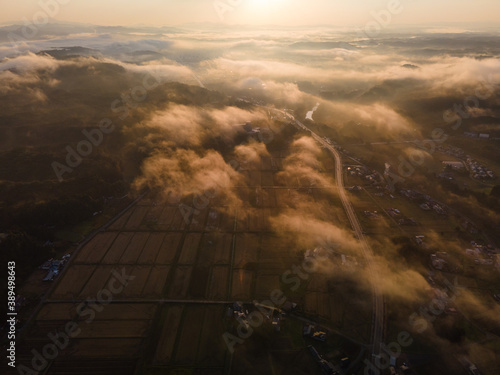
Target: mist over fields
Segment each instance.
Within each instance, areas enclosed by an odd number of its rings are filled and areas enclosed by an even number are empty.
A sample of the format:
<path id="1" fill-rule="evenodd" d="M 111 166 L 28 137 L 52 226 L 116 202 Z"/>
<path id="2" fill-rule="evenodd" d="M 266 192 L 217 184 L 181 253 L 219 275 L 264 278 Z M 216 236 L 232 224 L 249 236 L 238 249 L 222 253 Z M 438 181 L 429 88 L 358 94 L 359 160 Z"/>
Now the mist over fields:
<path id="1" fill-rule="evenodd" d="M 391 146 L 390 142 L 431 139 L 437 127 L 452 137 L 462 137 L 464 132 L 484 133 L 500 138 L 500 46 L 498 33 L 473 31 L 452 34 L 435 30 L 387 31 L 372 39 L 355 32 L 326 27 L 262 28 L 210 26 L 162 27 L 113 27 L 56 23 L 41 28 L 35 38 L 12 44 L 12 32 L 22 35 L 18 26 L 0 27 L 0 231 L 18 233 L 20 252 L 5 252 L 1 257 L 31 258 L 28 262 L 37 267 L 51 252 L 40 244 L 53 239 L 60 228 L 87 220 L 104 208 L 107 196 L 135 198 L 148 189 L 166 201 L 184 202 L 205 191 L 217 191 L 216 204 L 226 214 L 236 206 L 251 221 L 260 212 L 247 198 L 259 194 L 252 176 L 245 172 L 283 149 L 287 152 L 277 178 L 305 187 L 331 188 L 336 185 L 324 151 L 311 137 L 284 123 L 277 126 L 270 117 L 270 108 L 294 110 L 294 116 L 344 147 L 387 141 L 387 145 L 362 157 L 363 161 L 382 175 L 386 162 L 397 168 L 400 156 L 411 151 Z M 337 221 L 343 214 L 342 208 L 326 206 L 339 197 L 330 191 L 313 198 L 305 193 L 264 220 L 265 225 L 301 250 L 340 242 L 346 254 L 361 258 L 359 244 L 349 226 Z M 408 317 L 422 305 L 428 304 L 430 291 L 426 279 L 429 251 L 420 250 L 402 239 L 375 237 L 370 240 L 379 251 L 376 258 L 383 275 L 379 284 L 391 307 L 390 318 L 399 321 L 398 328 L 415 329 Z M 465 207 L 468 216 L 479 221 L 492 241 L 498 241 L 500 218 L 498 198 L 482 192 L 458 192 L 438 183 L 430 183 L 427 177 L 435 174 L 432 151 L 423 150 L 424 165 L 405 181 L 454 207 Z M 447 315 L 442 325 L 413 334 L 423 347 L 433 347 L 443 358 L 443 369 L 455 360 L 443 354 L 448 350 L 500 368 L 498 347 L 469 341 L 464 328 Z M 500 305 L 474 293 L 474 288 L 461 290 L 456 302 L 467 316 L 477 318 L 500 334 Z M 368 293 L 370 289 L 370 275 L 365 265 L 354 275 L 336 264 L 325 264 L 319 272 Z M 458 254 L 462 248 L 451 240 L 443 240 L 436 229 L 429 237 L 432 248 Z M 248 122 L 272 134 L 273 142 L 265 142 L 261 135 L 250 140 L 240 126 Z M 498 163 L 498 143 L 484 146 L 481 160 Z M 498 273 L 484 272 L 485 282 L 498 283 Z M 367 308 L 366 295 L 353 296 L 351 301 Z M 312 121 L 305 120 L 307 112 L 319 104 Z M 91 142 L 91 150 L 77 146 L 83 141 Z"/>

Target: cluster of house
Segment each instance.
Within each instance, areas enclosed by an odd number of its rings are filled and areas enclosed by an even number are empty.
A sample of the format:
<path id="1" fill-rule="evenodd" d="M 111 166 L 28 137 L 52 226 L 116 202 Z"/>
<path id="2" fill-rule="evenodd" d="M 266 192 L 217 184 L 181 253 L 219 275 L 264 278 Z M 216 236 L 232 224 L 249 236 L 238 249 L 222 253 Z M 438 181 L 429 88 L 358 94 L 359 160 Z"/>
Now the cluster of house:
<path id="1" fill-rule="evenodd" d="M 444 207 L 440 204 L 434 201 L 427 201 L 419 206 L 422 210 L 427 211 L 433 210 L 437 213 L 441 215 L 446 215 L 447 213 Z"/>
<path id="2" fill-rule="evenodd" d="M 430 257 L 431 259 L 431 263 L 434 268 L 438 270 L 447 270 L 448 265 L 448 261 L 447 261 L 449 256 L 447 252 L 438 252 L 436 253 L 431 255 Z"/>
<path id="3" fill-rule="evenodd" d="M 39 268 L 43 270 L 47 270 L 47 274 L 46 275 L 43 279 L 43 281 L 52 281 L 57 277 L 68 261 L 70 257 L 70 254 L 66 254 L 60 260 L 50 259 L 43 264 Z"/>
<path id="4" fill-rule="evenodd" d="M 470 257 L 474 259 L 474 264 L 481 265 L 492 266 L 496 264 L 498 270 L 500 270 L 500 257 L 499 250 L 491 246 L 485 246 L 472 241 L 470 248 L 465 249 L 465 254 Z M 438 252 L 431 255 L 431 263 L 434 268 L 438 270 L 445 270 L 454 271 L 450 265 L 450 255 L 446 252 Z"/>
<path id="5" fill-rule="evenodd" d="M 248 317 L 249 313 L 248 309 L 244 309 L 243 303 L 239 302 L 234 302 L 232 306 L 228 308 L 227 312 L 227 316 L 228 318 L 233 317 L 247 328 L 249 327 Z"/>
<path id="6" fill-rule="evenodd" d="M 304 326 L 303 331 L 303 336 L 308 337 L 309 337 L 318 341 L 325 342 L 327 337 L 327 333 L 321 329 L 317 329 L 314 325 L 309 324 Z"/>
<path id="7" fill-rule="evenodd" d="M 377 211 L 372 211 L 374 212 L 368 211 L 364 211 L 364 215 L 370 218 L 375 219 L 379 219 L 380 217 Z"/>
<path id="8" fill-rule="evenodd" d="M 259 311 L 263 312 L 264 317 L 270 321 L 273 328 L 276 332 L 281 332 L 281 319 L 285 316 L 286 312 L 290 312 L 294 311 L 297 307 L 297 305 L 288 301 L 282 306 L 282 309 L 272 306 L 268 306 L 260 303 L 254 302 L 252 306 L 260 310 Z M 236 321 L 242 324 L 248 329 L 250 326 L 248 319 L 249 314 L 251 314 L 248 308 L 244 307 L 243 302 L 234 302 L 232 306 L 228 307 L 226 317 L 230 318 L 234 317 Z"/>
<path id="9" fill-rule="evenodd" d="M 470 138 L 488 139 L 490 139 L 490 137 L 491 135 L 487 133 L 482 133 L 468 132 L 464 132 L 464 136 Z"/>
<path id="10" fill-rule="evenodd" d="M 396 375 L 405 374 L 409 372 L 409 367 L 407 363 L 403 363 L 399 368 L 397 371 L 396 366 L 396 362 L 394 357 L 391 357 L 391 360 L 389 370 L 391 375 Z"/>
<path id="11" fill-rule="evenodd" d="M 462 160 L 465 160 L 466 165 L 471 175 L 475 179 L 495 179 L 496 177 L 493 171 L 481 164 L 465 153 L 462 149 L 448 145 L 446 146 L 440 145 L 442 146 L 438 146 L 438 151 L 455 157 Z M 447 162 L 443 162 L 444 165 L 449 165 L 452 169 L 456 170 L 460 170 L 465 168 L 464 164 L 459 161 Z"/>
<path id="12" fill-rule="evenodd" d="M 466 162 L 468 166 L 471 173 L 471 176 L 475 179 L 495 179 L 496 177 L 493 171 L 478 162 L 469 156 L 466 157 Z"/>
<path id="13" fill-rule="evenodd" d="M 426 195 L 414 190 L 408 189 L 401 189 L 399 192 L 401 196 L 403 196 L 409 199 L 410 200 L 419 200 L 424 199 L 429 201 L 433 199 L 430 196 Z"/>
<path id="14" fill-rule="evenodd" d="M 419 236 L 415 236 L 415 241 L 417 244 L 418 245 L 424 249 L 428 249 L 429 247 L 429 246 L 425 241 L 425 236 L 421 235 L 417 235 Z"/>
<path id="15" fill-rule="evenodd" d="M 430 256 L 432 267 L 437 270 L 455 273 L 462 273 L 463 269 L 462 265 L 454 257 L 450 256 L 447 252 L 442 251 L 434 253 Z"/>
<path id="16" fill-rule="evenodd" d="M 364 189 L 360 186 L 354 185 L 356 186 L 353 186 L 346 189 L 349 191 L 354 192 L 358 192 L 363 190 Z"/>
<path id="17" fill-rule="evenodd" d="M 482 265 L 493 265 L 498 258 L 497 250 L 490 246 L 486 246 L 479 244 L 474 241 L 471 241 L 471 247 L 465 250 L 466 254 L 470 257 L 474 258 L 475 264 Z"/>
<path id="18" fill-rule="evenodd" d="M 379 183 L 384 181 L 382 176 L 376 171 L 375 170 L 371 170 L 364 166 L 352 166 L 347 168 L 347 172 L 352 176 L 356 176 L 362 178 L 364 178 L 373 184 L 375 183 Z"/>
<path id="19" fill-rule="evenodd" d="M 420 208 L 427 211 L 433 210 L 437 213 L 441 215 L 445 215 L 447 214 L 445 206 L 435 201 L 431 196 L 409 189 L 402 189 L 399 193 L 410 200 L 425 200 L 425 202 L 420 205 Z"/>
<path id="20" fill-rule="evenodd" d="M 398 225 L 408 225 L 415 226 L 419 224 L 412 218 L 408 218 L 403 216 L 399 210 L 395 208 L 389 208 L 385 211 L 393 218 L 398 218 L 398 222 L 397 220 Z"/>

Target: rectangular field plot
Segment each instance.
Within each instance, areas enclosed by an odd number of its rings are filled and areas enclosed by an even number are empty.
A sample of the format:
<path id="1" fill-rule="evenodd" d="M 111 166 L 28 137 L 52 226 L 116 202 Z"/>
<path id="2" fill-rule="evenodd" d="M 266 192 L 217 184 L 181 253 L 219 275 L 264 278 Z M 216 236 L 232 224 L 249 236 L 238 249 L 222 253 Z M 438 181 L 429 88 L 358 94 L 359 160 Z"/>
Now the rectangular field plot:
<path id="1" fill-rule="evenodd" d="M 49 303 L 44 305 L 37 315 L 35 320 L 56 320 L 69 321 L 73 319 L 77 314 L 77 310 L 78 304 L 68 303 Z"/>
<path id="2" fill-rule="evenodd" d="M 277 199 L 277 206 L 281 207 L 285 207 L 296 204 L 303 200 L 303 198 L 299 192 L 295 189 L 276 189 L 275 192 Z"/>
<path id="3" fill-rule="evenodd" d="M 30 338 L 35 339 L 47 340 L 47 335 L 51 333 L 63 330 L 67 321 L 61 320 L 54 321 L 44 320 L 38 320 L 33 323 L 29 328 L 29 334 Z"/>
<path id="4" fill-rule="evenodd" d="M 340 199 L 338 195 L 338 190 L 333 188 L 322 188 L 320 189 L 313 189 L 312 193 L 314 198 L 316 202 L 320 203 L 323 202 L 326 204 L 330 205 L 334 204 L 335 206 L 338 202 L 339 207 L 341 204 Z"/>
<path id="5" fill-rule="evenodd" d="M 192 266 L 177 266 L 173 272 L 173 278 L 170 287 L 169 291 L 168 296 L 173 299 L 181 299 L 187 297 L 193 268 Z"/>
<path id="6" fill-rule="evenodd" d="M 248 172 L 248 176 L 249 186 L 261 186 L 262 184 L 261 175 L 261 171 L 259 170 L 250 170 L 246 172 Z"/>
<path id="7" fill-rule="evenodd" d="M 285 268 L 296 260 L 298 260 L 297 256 L 298 250 L 295 243 L 291 239 L 277 236 L 264 234 L 262 237 L 260 257 L 260 264 L 263 265 L 272 266 L 278 268 Z"/>
<path id="8" fill-rule="evenodd" d="M 93 237 L 78 253 L 76 257 L 75 262 L 80 263 L 96 263 L 100 262 L 106 252 L 113 242 L 117 235 L 116 233 L 109 232 L 107 233 L 100 233 Z"/>
<path id="9" fill-rule="evenodd" d="M 80 293 L 83 287 L 91 276 L 95 270 L 95 266 L 89 265 L 73 265 L 64 273 L 63 278 L 59 280 L 57 285 L 54 291 L 50 297 L 52 299 L 64 299 L 62 298 L 76 299 Z"/>
<path id="10" fill-rule="evenodd" d="M 234 268 L 246 268 L 249 264 L 256 266 L 258 261 L 259 247 L 259 235 L 253 234 L 244 233 L 242 234 L 237 234 L 236 237 L 235 249 L 234 264 Z"/>
<path id="11" fill-rule="evenodd" d="M 191 264 L 195 263 L 199 245 L 201 240 L 202 234 L 200 233 L 188 233 L 185 238 L 184 241 L 178 263 L 181 264 Z"/>
<path id="12" fill-rule="evenodd" d="M 254 273 L 255 272 L 241 269 L 239 270 L 234 270 L 233 273 L 232 286 L 231 293 L 231 297 L 235 299 L 250 300 L 252 296 L 252 288 L 254 276 Z"/>
<path id="13" fill-rule="evenodd" d="M 174 215 L 170 226 L 170 230 L 184 230 L 186 227 L 188 223 L 187 219 L 183 216 L 183 214 L 179 208 L 180 207 L 175 207 Z"/>
<path id="14" fill-rule="evenodd" d="M 201 241 L 197 264 L 202 265 L 225 264 L 229 264 L 231 259 L 232 235 L 230 234 L 216 233 L 218 234 L 204 234 Z"/>
<path id="15" fill-rule="evenodd" d="M 130 209 L 126 212 L 115 221 L 109 227 L 110 230 L 119 230 L 123 228 L 129 219 L 133 211 L 133 210 Z"/>
<path id="16" fill-rule="evenodd" d="M 119 358 L 93 358 L 89 360 L 88 356 L 83 357 L 76 353 L 72 353 L 66 358 L 58 358 L 53 362 L 50 365 L 47 375 L 78 374 L 106 374 L 111 375 L 115 374 L 126 375 L 133 375 L 135 371 L 138 359 L 131 354 L 125 359 Z M 100 347 L 103 345 L 97 340 L 96 347 Z M 126 351 L 127 350 L 125 345 L 117 345 Z M 87 341 L 95 341 L 93 340 L 84 340 Z M 135 347 L 139 347 L 136 343 Z"/>
<path id="17" fill-rule="evenodd" d="M 265 188 L 261 190 L 262 196 L 262 207 L 276 207 L 277 205 L 276 190 L 281 190 L 279 189 L 267 189 Z"/>
<path id="18" fill-rule="evenodd" d="M 182 238 L 182 233 L 167 233 L 158 252 L 156 259 L 156 264 L 171 264 L 174 260 L 177 254 L 179 246 L 181 242 Z"/>
<path id="19" fill-rule="evenodd" d="M 120 232 L 117 237 L 104 257 L 101 263 L 108 264 L 117 264 L 119 261 L 133 236 L 133 232 Z"/>
<path id="20" fill-rule="evenodd" d="M 269 172 L 262 172 L 261 176 L 262 180 L 262 186 L 274 186 L 273 172 L 267 171 Z"/>
<path id="21" fill-rule="evenodd" d="M 112 320 L 110 321 L 119 320 L 124 320 L 129 321 L 129 324 L 134 324 L 133 320 L 152 320 L 156 313 L 157 309 L 156 305 L 151 304 L 123 303 L 112 303 L 105 306 L 105 308 L 96 313 L 95 319 L 102 321 Z M 89 318 L 89 315 L 84 313 L 84 309 L 79 316 L 80 321 L 83 321 Z"/>
<path id="22" fill-rule="evenodd" d="M 278 172 L 274 174 L 273 177 L 274 186 L 282 187 L 289 186 L 287 183 L 287 181 L 284 174 L 282 172 Z"/>
<path id="23" fill-rule="evenodd" d="M 116 358 L 124 359 L 122 358 L 135 358 L 139 356 L 143 338 L 96 338 L 86 339 L 80 338 L 76 340 L 71 340 L 69 347 L 65 353 L 65 357 L 90 358 L 101 358 L 105 359 Z"/>
<path id="24" fill-rule="evenodd" d="M 259 275 L 256 278 L 256 284 L 255 297 L 262 299 L 269 299 L 271 292 L 277 289 L 280 290 L 280 275 Z"/>
<path id="25" fill-rule="evenodd" d="M 178 340 L 176 349 L 175 362 L 177 364 L 192 364 L 196 362 L 197 354 L 197 347 L 198 349 L 204 318 L 204 306 L 188 306 L 185 308 L 182 328 Z"/>
<path id="26" fill-rule="evenodd" d="M 245 210 L 241 210 L 238 212 L 237 227 L 237 231 L 242 232 L 256 231 L 260 231 L 265 228 L 268 220 L 267 214 L 269 213 L 268 209 L 264 208 L 249 208 Z"/>
<path id="27" fill-rule="evenodd" d="M 120 259 L 120 264 L 135 264 L 141 253 L 143 248 L 147 241 L 149 236 L 149 233 L 136 232 L 133 236 L 123 254 Z"/>
<path id="28" fill-rule="evenodd" d="M 122 293 L 121 292 L 121 297 L 126 298 L 137 298 L 142 296 L 142 292 L 148 280 L 149 274 L 151 270 L 151 266 L 135 266 L 130 272 L 130 265 L 127 269 L 126 274 L 134 277 L 125 287 Z"/>
<path id="29" fill-rule="evenodd" d="M 201 298 L 205 298 L 208 283 L 210 275 L 210 267 L 195 266 L 192 271 L 192 275 L 189 286 L 189 296 L 196 299 Z"/>
<path id="30" fill-rule="evenodd" d="M 139 229 L 149 210 L 149 207 L 145 206 L 137 206 L 133 208 L 133 211 L 129 218 L 129 219 L 125 225 L 124 229 L 129 230 Z"/>
<path id="31" fill-rule="evenodd" d="M 313 275 L 310 279 L 310 280 L 307 286 L 307 292 L 328 292 L 328 283 L 327 278 L 321 275 Z"/>
<path id="32" fill-rule="evenodd" d="M 323 317 L 329 318 L 330 314 L 330 308 L 329 310 L 330 304 L 329 296 L 327 293 L 315 292 L 310 292 L 305 295 L 305 304 L 304 308 L 307 313 L 318 314 Z"/>
<path id="33" fill-rule="evenodd" d="M 265 171 L 268 171 L 273 169 L 272 157 L 261 157 L 261 169 Z"/>
<path id="34" fill-rule="evenodd" d="M 162 211 L 162 212 L 159 217 L 157 224 L 158 229 L 163 230 L 167 230 L 169 229 L 175 214 L 175 212 L 179 210 L 180 209 L 176 206 L 165 206 Z"/>
<path id="35" fill-rule="evenodd" d="M 159 233 L 153 232 L 155 233 L 151 233 L 138 259 L 137 264 L 153 264 L 157 257 L 159 251 L 165 238 L 165 233 Z"/>
<path id="36" fill-rule="evenodd" d="M 166 310 L 162 331 L 157 347 L 155 357 L 155 362 L 165 364 L 169 363 L 173 358 L 175 346 L 184 308 L 183 306 L 169 306 Z"/>
<path id="37" fill-rule="evenodd" d="M 113 266 L 95 266 L 95 270 L 92 275 L 92 276 L 85 285 L 79 295 L 80 300 L 81 299 L 91 298 L 96 299 L 97 293 L 104 289 L 107 285 L 108 280 L 112 277 L 114 277 L 112 274 L 113 270 Z"/>
<path id="38" fill-rule="evenodd" d="M 246 218 L 246 231 L 257 231 L 257 232 L 261 231 L 262 227 L 263 227 L 262 218 L 263 217 L 262 212 L 263 209 L 252 209 L 254 210 L 250 211 Z"/>
<path id="39" fill-rule="evenodd" d="M 122 320 L 95 320 L 90 324 L 80 324 L 81 333 L 78 336 L 79 339 L 92 338 L 135 338 L 144 337 L 151 323 L 151 320 L 136 320 L 132 321 Z"/>
<path id="40" fill-rule="evenodd" d="M 219 229 L 223 231 L 233 231 L 234 229 L 235 224 L 236 208 L 234 207 L 225 207 L 219 210 L 222 214 L 220 227 Z"/>
<path id="41" fill-rule="evenodd" d="M 229 267 L 225 266 L 213 266 L 212 269 L 209 281 L 209 285 L 207 294 L 207 298 L 213 300 L 226 300 L 227 296 L 228 285 Z"/>
<path id="42" fill-rule="evenodd" d="M 224 332 L 224 328 L 222 319 L 224 311 L 224 308 L 220 306 L 206 306 L 205 311 L 202 330 L 199 343 L 197 359 L 198 364 L 204 366 L 222 366 L 224 362 L 226 348 L 222 339 L 220 339 Z"/>
<path id="43" fill-rule="evenodd" d="M 147 298 L 160 298 L 163 294 L 164 289 L 170 270 L 170 266 L 153 266 L 151 270 L 147 281 L 143 289 L 142 293 L 142 297 Z"/>
<path id="44" fill-rule="evenodd" d="M 283 167 L 282 158 L 278 157 L 272 157 L 271 163 L 272 165 L 272 169 L 275 170 L 281 170 Z"/>

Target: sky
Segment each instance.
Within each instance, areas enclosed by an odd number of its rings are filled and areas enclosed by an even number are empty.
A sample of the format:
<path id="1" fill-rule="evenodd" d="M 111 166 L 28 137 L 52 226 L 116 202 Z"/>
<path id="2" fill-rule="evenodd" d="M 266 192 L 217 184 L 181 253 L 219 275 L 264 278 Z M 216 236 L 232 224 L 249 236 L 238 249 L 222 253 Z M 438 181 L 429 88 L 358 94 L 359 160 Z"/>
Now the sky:
<path id="1" fill-rule="evenodd" d="M 310 0 L 131 0 L 26 0 L 20 1 L 0 0 L 0 23 L 4 24 L 17 22 L 26 19 L 32 22 L 38 17 L 39 21 L 45 12 L 54 20 L 87 23 L 102 25 L 136 25 L 163 26 L 205 22 L 254 25 L 271 24 L 288 26 L 301 25 L 363 26 L 378 19 L 380 23 L 387 22 L 388 26 L 402 24 L 406 25 L 433 23 L 438 24 L 458 22 L 463 23 L 499 23 L 500 1 L 496 0 Z"/>

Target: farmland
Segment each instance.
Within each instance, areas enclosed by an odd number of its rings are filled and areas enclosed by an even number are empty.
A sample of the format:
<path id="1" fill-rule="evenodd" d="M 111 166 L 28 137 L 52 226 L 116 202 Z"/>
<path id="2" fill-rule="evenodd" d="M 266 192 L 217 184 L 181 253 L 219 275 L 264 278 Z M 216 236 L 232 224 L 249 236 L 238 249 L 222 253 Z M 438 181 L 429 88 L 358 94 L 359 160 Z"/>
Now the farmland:
<path id="1" fill-rule="evenodd" d="M 30 362 L 29 350 L 45 345 L 48 333 L 59 329 L 67 322 L 75 322 L 80 330 L 63 354 L 50 362 L 47 374 L 62 374 L 70 368 L 92 360 L 97 370 L 106 373 L 132 374 L 136 371 L 146 374 L 175 373 L 179 369 L 214 374 L 230 373 L 239 370 L 243 358 L 238 354 L 231 356 L 222 338 L 223 333 L 230 328 L 226 314 L 227 307 L 234 301 L 267 300 L 272 291 L 283 287 L 282 276 L 292 265 L 301 263 L 305 249 L 293 239 L 293 232 L 275 232 L 270 219 L 305 199 L 327 206 L 326 215 L 333 223 L 345 227 L 347 223 L 333 185 L 305 188 L 300 180 L 283 177 L 280 173 L 286 154 L 281 152 L 262 160 L 260 168 L 242 171 L 246 178 L 248 187 L 234 187 L 244 206 L 237 207 L 222 206 L 224 199 L 219 197 L 186 221 L 176 199 L 164 200 L 150 193 L 98 232 L 78 249 L 63 273 L 55 282 L 29 326 L 21 362 Z M 340 301 L 346 298 L 339 289 L 330 288 L 324 276 L 313 276 L 297 293 L 290 293 L 290 300 L 298 304 L 306 315 L 336 327 L 352 331 L 355 336 L 368 341 L 369 324 L 358 329 L 359 316 L 353 316 L 357 327 L 352 326 Z M 300 327 L 299 323 L 292 331 L 283 333 L 280 356 L 284 358 L 301 353 L 298 360 L 300 367 L 307 368 L 311 361 L 303 351 L 306 343 L 299 337 Z M 129 275 L 131 280 L 109 296 L 109 290 L 117 286 L 116 273 Z M 258 366 L 274 366 L 277 359 L 284 370 L 288 365 L 279 358 Z M 367 307 L 366 320 L 371 315 Z M 98 301 L 106 295 L 106 302 Z M 332 167 L 325 166 L 323 173 Z"/>

